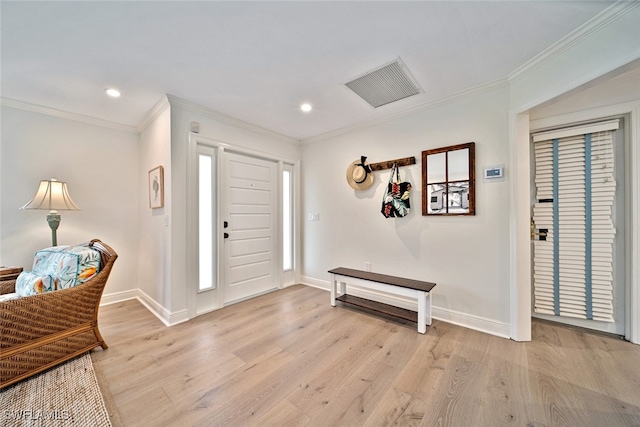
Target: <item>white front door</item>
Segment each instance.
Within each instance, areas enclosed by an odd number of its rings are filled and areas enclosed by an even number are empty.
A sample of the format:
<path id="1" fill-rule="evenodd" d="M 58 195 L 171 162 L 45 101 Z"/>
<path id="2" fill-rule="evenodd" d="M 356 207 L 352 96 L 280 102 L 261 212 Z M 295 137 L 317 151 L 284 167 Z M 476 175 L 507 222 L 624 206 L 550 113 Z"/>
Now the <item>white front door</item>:
<path id="1" fill-rule="evenodd" d="M 225 152 L 226 208 L 224 234 L 225 269 L 224 292 L 224 304 L 239 301 L 278 288 L 278 245 L 277 206 L 278 194 L 277 163 L 240 154 Z"/>
<path id="2" fill-rule="evenodd" d="M 533 297 L 535 317 L 621 335 L 625 334 L 625 255 L 624 133 L 619 127 L 624 121 L 613 120 L 601 123 L 574 127 L 534 135 L 534 196 L 532 222 L 533 252 Z"/>

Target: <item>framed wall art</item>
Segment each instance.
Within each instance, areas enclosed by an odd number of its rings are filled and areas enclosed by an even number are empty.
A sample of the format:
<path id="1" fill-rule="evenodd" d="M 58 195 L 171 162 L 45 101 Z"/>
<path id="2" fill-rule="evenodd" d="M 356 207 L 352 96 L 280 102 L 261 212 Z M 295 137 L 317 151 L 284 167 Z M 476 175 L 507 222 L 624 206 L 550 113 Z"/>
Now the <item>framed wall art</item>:
<path id="1" fill-rule="evenodd" d="M 422 198 L 422 215 L 475 215 L 475 142 L 468 143 L 428 150 L 422 152 Z"/>
<path id="2" fill-rule="evenodd" d="M 160 208 L 164 206 L 164 174 L 162 165 L 155 168 L 149 171 L 148 177 L 149 181 L 149 204 L 152 209 L 156 208 Z"/>

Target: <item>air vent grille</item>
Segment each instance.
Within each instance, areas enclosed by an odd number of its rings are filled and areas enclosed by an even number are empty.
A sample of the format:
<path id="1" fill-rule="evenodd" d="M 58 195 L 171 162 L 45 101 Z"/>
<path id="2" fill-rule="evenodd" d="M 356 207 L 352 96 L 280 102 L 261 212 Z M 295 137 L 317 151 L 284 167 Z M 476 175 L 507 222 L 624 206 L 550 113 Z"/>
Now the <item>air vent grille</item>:
<path id="1" fill-rule="evenodd" d="M 365 74 L 344 84 L 373 107 L 376 108 L 421 93 L 422 91 L 399 58 L 390 63 Z"/>

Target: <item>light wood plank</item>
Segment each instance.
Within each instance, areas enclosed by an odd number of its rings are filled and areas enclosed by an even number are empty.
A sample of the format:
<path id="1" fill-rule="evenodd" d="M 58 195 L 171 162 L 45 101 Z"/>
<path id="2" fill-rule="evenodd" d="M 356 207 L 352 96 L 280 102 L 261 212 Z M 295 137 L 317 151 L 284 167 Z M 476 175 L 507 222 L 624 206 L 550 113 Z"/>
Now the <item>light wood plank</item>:
<path id="1" fill-rule="evenodd" d="M 409 427 L 416 427 L 420 425 L 425 413 L 426 404 L 408 394 L 391 387 L 385 394 L 370 416 L 363 425 L 364 427 L 385 426 L 393 426 L 395 425 Z"/>
<path id="2" fill-rule="evenodd" d="M 533 320 L 532 342 L 520 343 L 434 320 L 426 335 L 417 334 L 414 323 L 393 320 L 359 310 L 330 306 L 328 292 L 299 285 L 221 309 L 168 329 L 136 300 L 102 307 L 99 316 L 101 331 L 110 348 L 91 352 L 101 383 L 123 426 L 242 426 L 246 425 L 337 426 L 521 426 L 565 426 L 640 425 L 640 347 L 610 336 Z"/>
<path id="3" fill-rule="evenodd" d="M 273 407 L 263 416 L 254 421 L 249 425 L 256 426 L 270 426 L 293 427 L 301 427 L 307 425 L 310 420 L 310 418 L 304 414 L 294 405 L 285 399 L 281 401 Z"/>

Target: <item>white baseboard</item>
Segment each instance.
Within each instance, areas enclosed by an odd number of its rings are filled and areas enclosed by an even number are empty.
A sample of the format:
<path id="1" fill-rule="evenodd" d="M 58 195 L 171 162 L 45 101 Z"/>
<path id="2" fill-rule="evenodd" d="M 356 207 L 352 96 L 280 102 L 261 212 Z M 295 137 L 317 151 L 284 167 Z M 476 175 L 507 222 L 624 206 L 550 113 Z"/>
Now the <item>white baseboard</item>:
<path id="1" fill-rule="evenodd" d="M 137 298 L 138 296 L 138 289 L 131 290 L 111 293 L 107 294 L 103 294 L 101 299 L 100 306 L 104 306 L 113 304 Z"/>
<path id="2" fill-rule="evenodd" d="M 189 320 L 186 309 L 175 312 L 171 312 L 156 301 L 143 291 L 139 289 L 132 290 L 107 294 L 103 294 L 100 305 L 104 306 L 117 303 L 128 300 L 136 299 L 161 321 L 167 326 L 169 327 Z"/>
<path id="3" fill-rule="evenodd" d="M 316 279 L 309 277 L 305 276 L 301 276 L 300 278 L 300 282 L 305 285 L 325 290 L 329 291 L 330 289 L 330 282 Z"/>
<path id="4" fill-rule="evenodd" d="M 449 323 L 475 330 L 485 333 L 508 339 L 510 339 L 510 328 L 509 324 L 486 318 L 465 313 L 458 312 L 453 310 L 445 309 L 434 306 L 432 308 L 432 314 L 433 318 Z"/>
<path id="5" fill-rule="evenodd" d="M 486 318 L 439 307 L 432 305 L 432 317 L 438 320 L 464 327 L 504 338 L 510 338 L 510 331 L 509 324 Z M 414 311 L 417 311 L 417 301 L 403 297 L 371 290 L 347 284 L 347 292 L 352 295 L 370 299 Z M 329 291 L 330 289 L 330 282 L 316 279 L 310 277 L 302 276 L 301 279 L 302 284 Z"/>

